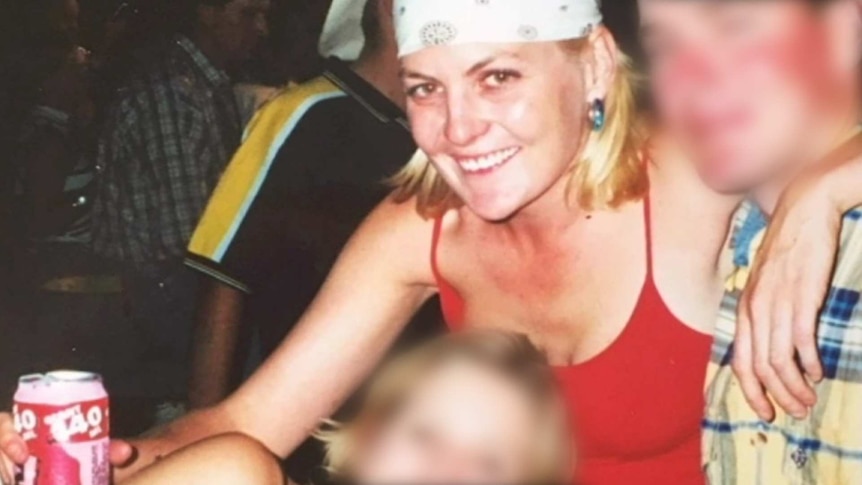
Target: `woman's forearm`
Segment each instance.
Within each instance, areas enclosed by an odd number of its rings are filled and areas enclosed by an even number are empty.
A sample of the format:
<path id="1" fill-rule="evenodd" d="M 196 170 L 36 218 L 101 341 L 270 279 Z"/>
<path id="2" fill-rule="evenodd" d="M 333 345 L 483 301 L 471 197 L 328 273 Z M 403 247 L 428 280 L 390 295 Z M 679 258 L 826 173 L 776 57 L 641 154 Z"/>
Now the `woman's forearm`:
<path id="1" fill-rule="evenodd" d="M 841 215 L 862 203 L 862 133 L 855 136 L 830 155 L 824 162 L 817 165 L 814 170 L 799 179 L 790 189 L 790 199 L 797 199 L 802 196 L 809 196 L 814 195 L 826 199 Z"/>
<path id="2" fill-rule="evenodd" d="M 422 282 L 428 279 L 426 254 L 430 254 L 431 224 L 415 215 L 412 206 L 384 203 L 367 220 L 347 245 L 319 295 L 279 347 L 237 391 L 217 406 L 197 411 L 148 435 L 140 441 L 145 449 L 139 449 L 140 460 L 147 464 L 202 439 L 226 433 L 241 433 L 261 442 L 276 455 L 286 457 L 327 419 L 375 367 L 414 313 L 434 292 Z"/>
<path id="3" fill-rule="evenodd" d="M 836 205 L 842 213 L 846 212 L 855 207 L 862 205 L 862 134 L 858 134 L 849 142 L 842 147 L 832 169 L 828 175 L 833 195 Z"/>

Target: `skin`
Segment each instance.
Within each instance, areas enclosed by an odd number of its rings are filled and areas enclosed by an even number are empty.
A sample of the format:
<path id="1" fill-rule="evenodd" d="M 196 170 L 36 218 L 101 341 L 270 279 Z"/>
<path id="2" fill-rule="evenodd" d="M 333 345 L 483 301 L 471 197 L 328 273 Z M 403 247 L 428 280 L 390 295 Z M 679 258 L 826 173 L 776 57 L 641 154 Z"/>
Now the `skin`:
<path id="1" fill-rule="evenodd" d="M 64 14 L 62 19 L 60 19 L 60 25 L 75 38 L 78 34 L 79 28 L 79 24 L 78 20 L 80 15 L 80 6 L 78 0 L 64 0 Z"/>
<path id="2" fill-rule="evenodd" d="M 191 377 L 189 387 L 189 405 L 195 409 L 215 405 L 229 394 L 235 361 L 235 353 L 238 343 L 245 298 L 244 293 L 230 286 L 211 278 L 204 278 L 202 282 L 196 316 L 196 324 L 193 337 Z"/>
<path id="3" fill-rule="evenodd" d="M 363 443 L 355 468 L 354 481 L 360 484 L 448 483 L 469 484 L 526 483 L 531 453 L 533 430 L 541 425 L 537 410 L 520 390 L 509 381 L 486 368 L 468 362 L 451 362 L 425 376 L 408 397 L 405 406 L 393 415 Z"/>
<path id="4" fill-rule="evenodd" d="M 47 12 L 47 22 L 51 25 L 55 26 L 59 31 L 67 35 L 71 41 L 77 41 L 79 30 L 80 5 L 78 0 L 57 0 L 54 4 L 50 6 L 50 11 Z"/>
<path id="5" fill-rule="evenodd" d="M 152 485 L 181 483 L 191 485 L 229 485 L 238 483 L 260 485 L 281 485 L 285 483 L 278 461 L 262 444 L 241 434 L 225 434 L 205 440 L 179 452 L 125 482 L 129 485 Z"/>
<path id="6" fill-rule="evenodd" d="M 214 280 L 209 280 L 202 289 L 199 303 L 193 344 L 192 375 L 190 383 L 189 400 L 191 407 L 197 409 L 215 405 L 229 395 L 231 390 L 231 378 L 237 344 L 241 327 L 246 295 L 237 289 Z M 391 14 L 391 0 L 378 0 L 377 5 L 382 32 L 378 33 L 379 42 L 374 48 L 366 48 L 351 67 L 362 78 L 398 105 L 404 106 L 404 94 L 398 74 L 398 66 Z M 296 225 L 316 234 L 321 244 L 326 244 L 330 234 L 341 234 L 342 228 L 338 221 L 321 219 L 319 213 L 308 213 L 304 210 L 293 208 L 290 215 Z"/>
<path id="7" fill-rule="evenodd" d="M 855 2 L 835 1 L 818 13 L 805 1 L 721 2 L 674 2 L 663 0 L 640 1 L 645 49 L 650 60 L 653 97 L 666 130 L 691 151 L 701 176 L 714 190 L 751 193 L 767 212 L 773 212 L 773 224 L 762 247 L 771 257 L 758 259 L 751 282 L 740 302 L 734 365 L 751 406 L 766 420 L 775 415 L 763 388 L 790 414 L 802 418 L 817 399 L 793 358 L 798 355 L 809 379 L 819 380 L 822 374 L 815 338 L 817 315 L 830 278 L 842 213 L 859 203 L 858 196 L 846 197 L 852 190 L 839 177 L 851 180 L 858 171 L 858 162 L 836 170 L 838 164 L 859 154 L 859 137 L 824 162 L 811 164 L 846 138 L 859 118 L 859 11 Z M 777 210 L 773 210 L 781 193 L 785 203 Z M 812 236 L 799 239 L 800 230 Z M 810 262 L 829 261 L 827 265 Z"/>
<path id="8" fill-rule="evenodd" d="M 548 120 L 572 120 L 576 117 L 559 111 L 560 102 L 541 101 L 551 92 L 585 120 L 589 101 L 606 92 L 614 57 L 613 40 L 605 30 L 599 28 L 590 36 L 590 53 L 574 63 L 554 44 L 460 46 L 430 48 L 404 59 L 405 72 L 421 75 L 404 79 L 407 90 L 433 79 L 444 98 L 425 106 L 408 97 L 412 126 L 421 147 L 434 155 L 438 167 L 469 204 L 446 214 L 439 256 L 441 271 L 466 298 L 469 322 L 500 322 L 495 328 L 525 332 L 547 352 L 553 364 L 579 363 L 603 351 L 621 332 L 635 304 L 647 268 L 641 202 L 631 202 L 614 211 L 587 212 L 565 201 L 562 176 L 575 158 L 583 136 L 579 129 L 544 122 Z M 147 439 L 135 442 L 139 453 L 126 474 L 150 463 L 155 456 L 171 452 L 201 438 L 235 430 L 257 438 L 280 457 L 288 454 L 357 386 L 378 361 L 412 313 L 437 290 L 430 265 L 432 223 L 417 216 L 412 204 L 385 203 L 372 213 L 347 246 L 323 290 L 282 346 L 247 383 L 220 405 L 187 416 Z M 719 262 L 729 214 L 736 203 L 703 188 L 691 165 L 658 137 L 659 153 L 650 174 L 653 211 L 655 282 L 671 311 L 695 331 L 710 332 L 726 272 Z M 508 164 L 488 175 L 508 190 L 502 192 L 486 179 L 474 180 L 463 172 L 457 158 L 513 146 L 522 148 Z M 23 459 L 17 436 L 0 434 L 0 444 L 11 458 Z M 523 83 L 546 89 L 545 96 L 524 89 L 530 103 L 506 95 Z M 547 130 L 514 123 L 518 113 Z M 115 444 L 116 459 L 131 454 L 127 444 Z M 539 326 L 525 327 L 522 322 L 546 322 Z M 518 71 L 514 79 L 502 73 Z"/>
<path id="9" fill-rule="evenodd" d="M 579 111 L 567 107 L 583 105 L 585 97 L 600 97 L 607 92 L 607 85 L 586 86 L 586 78 L 571 71 L 575 66 L 560 49 L 536 48 L 524 49 L 522 45 L 512 44 L 490 50 L 481 45 L 460 46 L 458 67 L 452 66 L 452 49 L 429 49 L 408 57 L 403 63 L 404 78 L 409 98 L 408 110 L 417 143 L 432 160 L 449 185 L 481 219 L 500 222 L 518 212 L 521 218 L 533 218 L 543 213 L 543 207 L 531 205 L 548 192 L 557 192 L 552 199 L 559 204 L 559 193 L 565 182 L 564 173 L 581 148 L 579 141 L 587 131 L 586 120 Z M 503 150 L 518 150 L 513 158 L 500 169 L 488 174 L 471 174 L 460 168 L 463 160 L 493 153 Z M 567 71 L 560 81 L 526 70 L 527 66 L 552 65 L 554 69 Z M 603 56 L 595 60 L 606 76 L 614 61 L 606 48 Z"/>

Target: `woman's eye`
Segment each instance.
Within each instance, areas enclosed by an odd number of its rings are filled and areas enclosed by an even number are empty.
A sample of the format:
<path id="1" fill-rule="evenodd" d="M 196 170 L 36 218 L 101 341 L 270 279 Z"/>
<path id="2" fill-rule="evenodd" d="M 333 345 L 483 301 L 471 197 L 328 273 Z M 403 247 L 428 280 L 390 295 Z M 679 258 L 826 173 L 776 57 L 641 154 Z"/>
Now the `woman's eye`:
<path id="1" fill-rule="evenodd" d="M 484 79 L 484 83 L 489 86 L 495 88 L 500 87 L 519 78 L 520 76 L 517 72 L 504 70 L 494 71 L 488 74 Z"/>
<path id="2" fill-rule="evenodd" d="M 425 98 L 429 97 L 437 91 L 437 87 L 431 83 L 424 83 L 426 84 L 421 84 L 408 88 L 407 93 L 409 97 L 418 99 Z"/>

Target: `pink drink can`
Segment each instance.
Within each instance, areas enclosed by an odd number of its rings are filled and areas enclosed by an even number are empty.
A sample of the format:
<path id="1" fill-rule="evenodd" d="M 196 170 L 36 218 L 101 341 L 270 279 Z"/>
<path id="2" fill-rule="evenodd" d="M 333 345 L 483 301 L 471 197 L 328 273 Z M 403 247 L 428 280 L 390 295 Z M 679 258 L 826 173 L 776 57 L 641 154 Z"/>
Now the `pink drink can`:
<path id="1" fill-rule="evenodd" d="M 109 400 L 100 376 L 92 373 L 72 371 L 57 371 L 49 373 L 21 376 L 14 400 L 13 411 L 16 430 L 27 443 L 31 456 L 20 470 L 17 479 L 18 485 L 110 485 L 109 440 Z"/>

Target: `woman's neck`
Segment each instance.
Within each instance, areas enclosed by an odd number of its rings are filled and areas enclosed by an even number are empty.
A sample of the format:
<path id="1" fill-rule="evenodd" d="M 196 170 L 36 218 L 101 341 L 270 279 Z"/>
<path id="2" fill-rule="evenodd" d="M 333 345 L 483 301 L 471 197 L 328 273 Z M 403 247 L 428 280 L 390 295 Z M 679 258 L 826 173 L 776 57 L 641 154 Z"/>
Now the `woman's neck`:
<path id="1" fill-rule="evenodd" d="M 577 204 L 577 195 L 574 188 L 569 187 L 570 173 L 566 172 L 555 184 L 539 197 L 530 203 L 505 222 L 501 226 L 510 236 L 521 240 L 530 241 L 536 245 L 541 245 L 548 241 L 560 240 L 559 235 L 568 231 L 582 219 L 590 217 L 591 211 L 584 209 Z"/>

